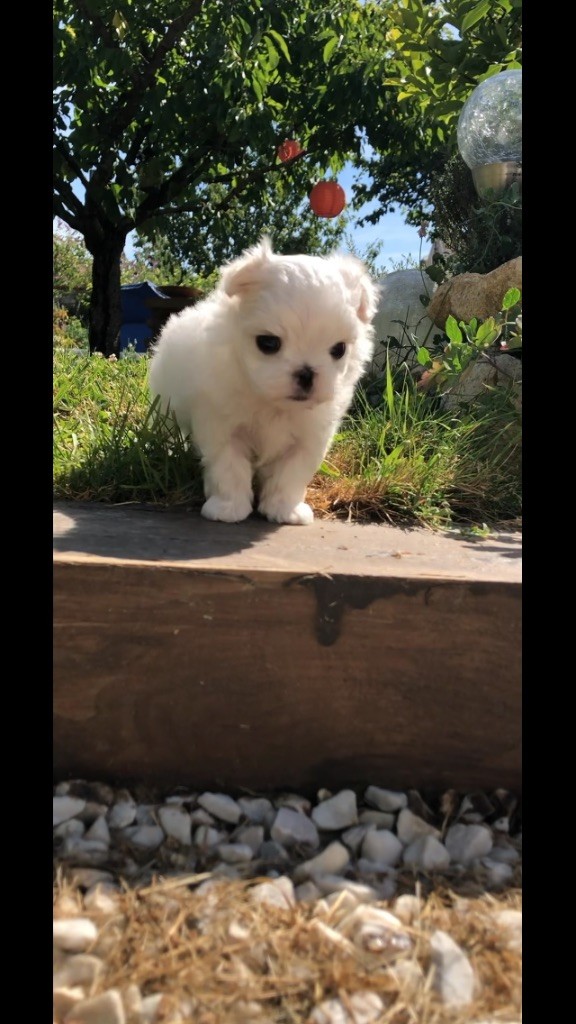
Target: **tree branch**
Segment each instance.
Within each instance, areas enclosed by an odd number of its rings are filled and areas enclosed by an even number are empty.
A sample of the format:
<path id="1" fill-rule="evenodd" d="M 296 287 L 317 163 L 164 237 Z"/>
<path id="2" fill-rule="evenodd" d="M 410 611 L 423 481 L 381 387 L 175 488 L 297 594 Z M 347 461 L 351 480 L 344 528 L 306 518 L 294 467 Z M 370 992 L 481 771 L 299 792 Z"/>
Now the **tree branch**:
<path id="1" fill-rule="evenodd" d="M 60 152 L 69 166 L 80 180 L 85 188 L 88 189 L 89 185 L 89 179 L 86 178 L 82 169 L 70 152 L 63 138 L 58 138 L 55 143 L 55 149 Z"/>

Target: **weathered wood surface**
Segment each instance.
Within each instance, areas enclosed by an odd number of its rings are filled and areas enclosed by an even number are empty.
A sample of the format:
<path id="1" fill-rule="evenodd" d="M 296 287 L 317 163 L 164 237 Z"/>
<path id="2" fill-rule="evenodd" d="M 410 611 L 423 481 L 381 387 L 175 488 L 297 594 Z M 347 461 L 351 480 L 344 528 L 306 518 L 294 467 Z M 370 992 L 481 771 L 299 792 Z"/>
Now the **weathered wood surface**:
<path id="1" fill-rule="evenodd" d="M 62 505 L 56 512 L 54 571 L 54 776 L 74 776 L 236 790 L 284 787 L 313 790 L 317 787 L 372 783 L 394 787 L 521 788 L 519 537 L 515 535 L 470 544 L 421 532 L 320 522 L 308 528 L 272 528 L 255 520 L 237 527 L 206 523 L 196 515 Z"/>

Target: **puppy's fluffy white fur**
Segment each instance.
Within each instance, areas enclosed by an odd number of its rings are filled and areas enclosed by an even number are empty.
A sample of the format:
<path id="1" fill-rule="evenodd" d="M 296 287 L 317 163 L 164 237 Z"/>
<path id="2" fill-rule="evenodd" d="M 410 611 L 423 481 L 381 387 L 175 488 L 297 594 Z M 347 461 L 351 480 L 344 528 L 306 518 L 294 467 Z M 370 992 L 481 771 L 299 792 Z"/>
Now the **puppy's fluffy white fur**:
<path id="1" fill-rule="evenodd" d="M 267 238 L 222 269 L 219 285 L 205 300 L 169 318 L 154 349 L 150 369 L 150 389 L 172 413 L 184 435 L 190 434 L 202 457 L 206 500 L 201 513 L 208 519 L 237 523 L 253 512 L 255 482 L 258 509 L 269 521 L 305 525 L 313 520 L 312 510 L 304 501 L 306 487 L 322 461 L 339 422 L 349 406 L 357 382 L 373 353 L 372 322 L 377 303 L 377 289 L 360 260 L 336 254 L 326 258 L 305 255 L 285 256 L 274 254 Z"/>

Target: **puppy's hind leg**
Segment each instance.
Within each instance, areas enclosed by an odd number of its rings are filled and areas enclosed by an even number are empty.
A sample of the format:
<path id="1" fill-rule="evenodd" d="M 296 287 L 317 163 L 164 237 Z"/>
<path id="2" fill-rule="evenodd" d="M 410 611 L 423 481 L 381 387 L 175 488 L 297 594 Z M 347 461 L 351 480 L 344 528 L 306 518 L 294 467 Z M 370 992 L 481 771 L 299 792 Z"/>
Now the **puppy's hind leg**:
<path id="1" fill-rule="evenodd" d="M 241 450 L 233 444 L 229 444 L 217 453 L 208 457 L 203 454 L 204 478 L 204 492 L 207 499 L 201 510 L 202 517 L 212 520 L 230 522 L 238 522 L 247 518 L 253 510 L 252 471 L 251 462 Z"/>

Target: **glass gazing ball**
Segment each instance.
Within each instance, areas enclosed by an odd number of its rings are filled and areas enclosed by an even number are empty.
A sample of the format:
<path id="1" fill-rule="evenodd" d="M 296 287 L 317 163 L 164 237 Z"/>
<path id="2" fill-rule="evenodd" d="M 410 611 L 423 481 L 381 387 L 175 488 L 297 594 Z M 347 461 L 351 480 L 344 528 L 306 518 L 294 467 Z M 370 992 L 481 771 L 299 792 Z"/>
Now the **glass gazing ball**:
<path id="1" fill-rule="evenodd" d="M 458 121 L 457 132 L 458 146 L 463 159 L 470 169 L 499 162 L 512 161 L 520 163 L 522 159 L 522 69 L 512 69 L 497 74 L 481 82 L 466 100 Z"/>

